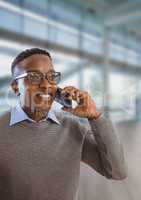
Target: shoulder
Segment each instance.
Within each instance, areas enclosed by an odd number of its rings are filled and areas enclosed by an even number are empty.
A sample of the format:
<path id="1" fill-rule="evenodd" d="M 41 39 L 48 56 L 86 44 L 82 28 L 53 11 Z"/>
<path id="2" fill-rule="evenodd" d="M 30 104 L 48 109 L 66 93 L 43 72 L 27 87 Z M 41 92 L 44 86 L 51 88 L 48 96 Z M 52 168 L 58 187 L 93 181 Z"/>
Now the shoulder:
<path id="1" fill-rule="evenodd" d="M 60 111 L 56 111 L 55 114 L 58 120 L 61 124 L 62 126 L 66 126 L 66 125 L 70 127 L 70 128 L 80 132 L 84 135 L 90 128 L 88 121 L 86 118 L 81 118 L 76 116 L 71 113 L 67 112 L 60 110 L 62 111 L 58 110 Z"/>
<path id="2" fill-rule="evenodd" d="M 69 124 L 74 125 L 80 124 L 79 123 L 80 119 L 78 119 L 80 118 L 68 112 L 66 112 L 62 110 L 57 110 L 59 111 L 55 111 L 55 114 L 60 123 L 63 125 L 69 122 Z"/>
<path id="3" fill-rule="evenodd" d="M 10 119 L 11 111 L 9 110 L 3 113 L 2 114 L 1 116 L 0 114 L 0 127 L 5 126 L 9 126 L 10 122 Z"/>

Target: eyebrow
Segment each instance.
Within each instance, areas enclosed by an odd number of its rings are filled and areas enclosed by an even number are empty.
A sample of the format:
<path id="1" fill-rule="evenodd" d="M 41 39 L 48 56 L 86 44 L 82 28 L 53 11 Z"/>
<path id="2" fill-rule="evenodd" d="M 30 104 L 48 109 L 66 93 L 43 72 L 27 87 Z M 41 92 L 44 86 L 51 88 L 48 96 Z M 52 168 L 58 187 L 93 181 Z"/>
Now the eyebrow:
<path id="1" fill-rule="evenodd" d="M 34 72 L 43 73 L 41 71 L 37 70 L 33 70 L 35 69 L 31 70 L 27 70 L 26 73 L 30 72 Z M 55 70 L 51 69 L 53 70 L 49 70 L 48 72 L 45 73 L 51 72 L 55 72 Z"/>

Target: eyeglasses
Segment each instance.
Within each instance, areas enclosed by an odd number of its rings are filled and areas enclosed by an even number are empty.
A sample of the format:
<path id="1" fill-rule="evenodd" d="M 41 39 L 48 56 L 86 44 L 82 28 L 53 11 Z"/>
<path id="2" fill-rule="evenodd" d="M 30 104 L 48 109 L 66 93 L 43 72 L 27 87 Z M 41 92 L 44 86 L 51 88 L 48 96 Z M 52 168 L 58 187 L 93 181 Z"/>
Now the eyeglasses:
<path id="1" fill-rule="evenodd" d="M 44 78 L 47 79 L 50 84 L 57 84 L 59 83 L 61 78 L 61 74 L 60 72 L 56 72 L 52 70 L 50 71 L 45 74 L 42 73 L 37 71 L 30 71 L 20 75 L 14 78 L 14 80 L 23 79 L 21 78 L 26 78 L 29 83 L 33 85 L 40 85 Z"/>

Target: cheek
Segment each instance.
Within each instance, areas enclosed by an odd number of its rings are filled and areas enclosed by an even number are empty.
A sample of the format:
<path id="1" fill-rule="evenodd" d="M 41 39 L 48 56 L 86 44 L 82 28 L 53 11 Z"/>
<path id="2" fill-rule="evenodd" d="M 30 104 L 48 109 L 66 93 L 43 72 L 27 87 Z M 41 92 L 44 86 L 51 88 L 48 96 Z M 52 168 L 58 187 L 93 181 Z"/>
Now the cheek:
<path id="1" fill-rule="evenodd" d="M 35 98 L 38 93 L 38 89 L 37 88 L 28 86 L 29 87 L 26 87 L 24 95 L 26 100 L 27 98 L 30 102 L 31 100 L 33 103 Z"/>
<path id="2" fill-rule="evenodd" d="M 21 94 L 20 97 L 21 95 L 21 100 L 22 100 L 24 104 L 34 105 L 38 105 L 38 106 L 43 104 L 44 103 L 45 105 L 49 103 L 50 104 L 52 103 L 54 98 L 55 98 L 57 87 L 56 85 L 52 86 L 49 86 L 46 91 L 48 93 L 49 91 L 52 95 L 52 99 L 51 99 L 48 101 L 46 101 L 46 100 L 42 98 L 39 98 L 35 95 L 40 94 L 38 93 L 42 91 L 42 88 L 41 88 L 37 86 L 33 86 L 26 83 L 26 81 L 24 81 L 19 83 L 19 90 Z"/>
<path id="3" fill-rule="evenodd" d="M 26 94 L 26 90 L 27 91 L 31 92 L 33 89 L 31 85 L 27 83 L 27 81 L 23 79 L 19 79 L 18 84 L 19 89 L 20 93 L 24 95 L 25 92 Z"/>
<path id="4" fill-rule="evenodd" d="M 34 107 L 40 104 L 40 101 L 37 100 L 36 95 L 38 90 L 37 89 L 37 88 L 32 87 L 28 86 L 24 88 L 23 93 L 21 96 L 21 100 L 23 103 L 24 104 L 28 107 L 34 106 Z"/>
<path id="5" fill-rule="evenodd" d="M 19 83 L 19 90 L 20 94 L 24 95 L 22 94 L 24 94 L 26 90 L 26 86 L 20 82 Z"/>
<path id="6" fill-rule="evenodd" d="M 28 100 L 26 99 L 31 100 L 29 99 L 33 98 L 34 94 L 36 93 L 37 89 L 29 85 L 24 83 L 25 82 L 20 82 L 19 85 L 19 89 L 20 95 L 22 99 L 24 99 Z"/>

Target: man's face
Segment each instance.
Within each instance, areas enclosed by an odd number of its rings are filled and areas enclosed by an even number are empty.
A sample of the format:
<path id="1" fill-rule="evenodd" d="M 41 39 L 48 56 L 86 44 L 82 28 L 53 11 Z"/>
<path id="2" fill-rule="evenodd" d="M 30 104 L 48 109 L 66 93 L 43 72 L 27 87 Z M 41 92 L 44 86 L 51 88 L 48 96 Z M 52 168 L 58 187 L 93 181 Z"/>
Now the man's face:
<path id="1" fill-rule="evenodd" d="M 21 105 L 23 108 L 27 108 L 33 111 L 35 110 L 33 109 L 38 109 L 42 111 L 48 111 L 50 108 L 54 99 L 56 93 L 57 85 L 54 83 L 50 83 L 47 79 L 43 79 L 40 84 L 33 84 L 25 77 L 26 78 L 18 79 L 17 82 L 12 85 L 16 84 L 17 90 L 20 94 L 20 101 Z M 49 57 L 45 55 L 40 54 L 36 54 L 31 56 L 18 63 L 14 70 L 14 77 L 18 76 L 24 73 L 29 72 L 36 71 L 40 73 L 45 74 L 49 72 L 50 71 L 54 70 L 52 63 Z"/>

